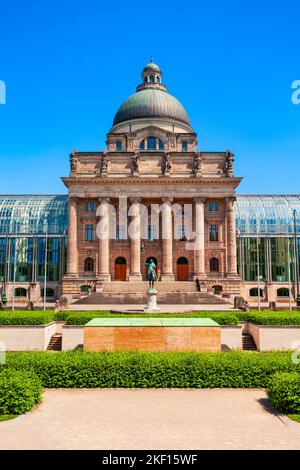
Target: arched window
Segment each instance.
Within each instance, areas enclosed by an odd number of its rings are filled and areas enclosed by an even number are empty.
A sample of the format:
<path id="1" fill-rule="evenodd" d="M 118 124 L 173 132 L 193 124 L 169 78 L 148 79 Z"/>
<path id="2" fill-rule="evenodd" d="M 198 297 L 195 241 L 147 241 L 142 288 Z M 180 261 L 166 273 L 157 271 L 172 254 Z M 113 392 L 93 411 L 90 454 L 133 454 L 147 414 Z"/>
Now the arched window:
<path id="1" fill-rule="evenodd" d="M 277 290 L 277 296 L 280 297 L 289 297 L 289 289 L 287 288 L 280 288 L 278 289 Z"/>
<path id="2" fill-rule="evenodd" d="M 219 272 L 219 260 L 216 258 L 211 258 L 210 261 L 210 272 Z"/>
<path id="3" fill-rule="evenodd" d="M 145 140 L 142 140 L 140 143 L 140 147 L 139 145 L 140 150 L 145 150 Z"/>
<path id="4" fill-rule="evenodd" d="M 156 137 L 150 136 L 147 139 L 147 144 L 148 150 L 156 150 Z"/>
<path id="5" fill-rule="evenodd" d="M 221 293 L 223 289 L 222 286 L 218 285 L 214 285 L 213 287 L 212 285 L 212 288 L 215 294 L 219 294 Z"/>
<path id="6" fill-rule="evenodd" d="M 54 289 L 50 288 L 46 288 L 46 298 L 53 297 L 54 297 Z M 41 297 L 44 297 L 44 288 L 42 288 L 41 291 Z"/>
<path id="7" fill-rule="evenodd" d="M 148 78 L 146 75 L 144 78 L 144 83 L 147 83 L 148 82 Z"/>
<path id="8" fill-rule="evenodd" d="M 160 77 L 158 75 L 156 78 L 157 83 L 160 83 Z"/>
<path id="9" fill-rule="evenodd" d="M 178 258 L 177 263 L 177 265 L 188 265 L 188 261 L 187 258 L 183 257 L 179 257 L 181 258 Z"/>
<path id="10" fill-rule="evenodd" d="M 81 291 L 82 293 L 86 293 L 87 294 L 91 288 L 89 285 L 85 285 L 81 286 Z"/>
<path id="11" fill-rule="evenodd" d="M 15 296 L 18 297 L 27 297 L 27 290 L 24 288 L 16 288 L 15 291 Z"/>
<path id="12" fill-rule="evenodd" d="M 94 263 L 92 258 L 90 257 L 89 257 L 85 259 L 84 266 L 84 271 L 89 272 L 90 272 L 94 270 Z"/>
<path id="13" fill-rule="evenodd" d="M 258 292 L 258 288 L 251 288 L 249 292 L 249 295 L 252 297 L 258 297 Z M 263 290 L 261 289 L 259 290 L 260 292 L 260 297 L 263 297 Z"/>
<path id="14" fill-rule="evenodd" d="M 125 264 L 126 266 L 126 259 L 123 257 L 118 257 L 115 262 L 115 264 L 119 265 L 123 265 Z"/>
<path id="15" fill-rule="evenodd" d="M 150 75 L 150 82 L 152 83 L 156 82 L 155 81 L 154 75 Z"/>

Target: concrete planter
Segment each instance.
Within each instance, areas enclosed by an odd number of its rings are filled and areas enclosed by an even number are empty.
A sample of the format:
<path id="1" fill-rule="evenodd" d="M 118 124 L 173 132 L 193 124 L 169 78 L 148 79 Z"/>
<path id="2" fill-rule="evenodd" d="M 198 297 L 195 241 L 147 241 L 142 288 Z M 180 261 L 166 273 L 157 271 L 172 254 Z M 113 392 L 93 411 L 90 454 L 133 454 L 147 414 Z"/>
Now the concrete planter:
<path id="1" fill-rule="evenodd" d="M 2 346 L 6 351 L 39 351 L 46 350 L 52 335 L 56 333 L 56 322 L 43 325 L 0 325 L 0 341 L 3 343 Z"/>
<path id="2" fill-rule="evenodd" d="M 79 346 L 83 345 L 84 339 L 84 327 L 80 325 L 64 325 L 62 328 L 62 351 L 67 351 L 72 350 Z"/>
<path id="3" fill-rule="evenodd" d="M 292 350 L 297 348 L 296 342 L 298 342 L 298 348 L 300 344 L 300 326 L 266 325 L 258 325 L 249 322 L 247 325 L 247 330 L 252 336 L 256 345 L 257 349 L 261 351 L 284 350 Z"/>
<path id="4" fill-rule="evenodd" d="M 224 325 L 222 326 L 221 327 L 221 340 L 222 350 L 226 350 L 237 349 L 241 350 L 242 348 L 242 330 L 243 326 L 241 325 Z"/>

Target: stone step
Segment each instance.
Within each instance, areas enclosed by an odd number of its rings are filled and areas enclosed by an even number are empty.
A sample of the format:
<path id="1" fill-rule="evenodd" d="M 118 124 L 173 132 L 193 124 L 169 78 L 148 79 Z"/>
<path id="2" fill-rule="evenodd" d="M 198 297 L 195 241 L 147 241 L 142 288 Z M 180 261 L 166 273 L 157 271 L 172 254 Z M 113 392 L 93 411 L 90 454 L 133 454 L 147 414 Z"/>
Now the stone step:
<path id="1" fill-rule="evenodd" d="M 147 281 L 129 282 L 122 282 L 115 281 L 111 282 L 105 282 L 103 286 L 103 293 L 145 293 L 149 287 L 149 283 Z M 195 282 L 171 281 L 172 282 L 162 281 L 158 281 L 155 286 L 159 292 L 198 292 Z"/>
<path id="2" fill-rule="evenodd" d="M 206 305 L 212 304 L 219 305 L 228 305 L 229 302 L 227 302 L 209 293 L 191 292 L 158 292 L 157 297 L 157 303 L 165 305 L 169 304 L 172 305 L 180 304 L 182 305 L 186 304 Z M 104 293 L 93 294 L 85 297 L 75 302 L 76 304 L 105 305 L 114 305 L 118 304 L 123 305 L 129 304 L 127 305 L 147 304 L 147 293 Z"/>
<path id="3" fill-rule="evenodd" d="M 252 335 L 244 333 L 242 336 L 242 346 L 243 350 L 247 350 L 251 351 L 252 350 L 257 350 L 256 345 L 252 336 Z"/>
<path id="4" fill-rule="evenodd" d="M 57 350 L 57 351 L 62 349 L 62 334 L 58 333 L 57 333 L 53 335 L 52 336 L 48 345 L 47 350 Z"/>

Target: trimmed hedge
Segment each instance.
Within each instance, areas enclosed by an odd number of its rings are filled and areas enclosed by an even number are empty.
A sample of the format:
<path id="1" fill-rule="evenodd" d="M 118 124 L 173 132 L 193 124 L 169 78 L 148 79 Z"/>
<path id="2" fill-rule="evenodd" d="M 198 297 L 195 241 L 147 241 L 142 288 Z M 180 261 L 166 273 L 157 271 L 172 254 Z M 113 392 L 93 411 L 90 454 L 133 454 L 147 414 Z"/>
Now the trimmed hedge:
<path id="1" fill-rule="evenodd" d="M 235 314 L 240 321 L 248 321 L 260 325 L 300 325 L 300 313 L 292 312 L 265 312 L 235 312 Z"/>
<path id="2" fill-rule="evenodd" d="M 239 321 L 235 313 L 227 312 L 207 312 L 203 311 L 187 313 L 171 313 L 149 314 L 142 314 L 140 313 L 136 314 L 132 313 L 128 314 L 113 314 L 109 312 L 85 311 L 77 311 L 79 312 L 72 313 L 70 312 L 65 324 L 70 325 L 84 325 L 94 318 L 123 318 L 183 318 L 211 318 L 221 325 L 238 325 Z"/>
<path id="3" fill-rule="evenodd" d="M 152 314 L 134 313 L 126 314 L 118 313 L 114 314 L 109 311 L 60 311 L 55 313 L 54 311 L 0 311 L 0 325 L 40 325 L 49 323 L 55 321 L 64 321 L 69 325 L 83 325 L 95 317 L 104 318 L 136 317 L 149 318 L 177 318 L 181 317 L 190 318 L 211 318 L 221 325 L 236 325 L 242 321 L 248 321 L 262 325 L 300 325 L 300 312 L 294 312 L 286 311 L 282 312 L 260 311 L 245 312 L 233 311 L 195 311 L 188 313 L 162 313 Z"/>
<path id="4" fill-rule="evenodd" d="M 267 390 L 269 399 L 273 406 L 281 411 L 285 413 L 291 413 L 300 414 L 300 374 L 295 372 L 293 373 L 276 373 L 271 379 Z"/>
<path id="5" fill-rule="evenodd" d="M 188 388 L 235 388 L 242 387 L 246 388 L 267 387 L 271 376 L 276 372 L 300 372 L 300 365 L 293 364 L 290 352 L 244 352 L 206 353 L 180 352 L 160 353 L 129 351 L 131 352 L 97 352 L 72 351 L 55 353 L 43 352 L 20 352 L 7 354 L 7 363 L 1 368 L 10 368 L 22 370 L 27 369 L 33 370 L 38 376 L 45 387 L 52 388 L 93 388 L 97 387 L 104 388 L 114 387 L 132 388 L 167 388 L 171 387 Z"/>
<path id="6" fill-rule="evenodd" d="M 41 382 L 37 375 L 32 371 L 24 371 L 11 369 L 7 369 L 0 372 L 0 415 L 19 415 L 30 411 L 32 407 L 41 401 L 42 387 Z"/>
<path id="7" fill-rule="evenodd" d="M 0 325 L 41 325 L 53 322 L 54 320 L 54 312 L 44 311 L 33 312 L 29 311 L 22 312 L 14 311 L 2 311 L 0 314 Z"/>

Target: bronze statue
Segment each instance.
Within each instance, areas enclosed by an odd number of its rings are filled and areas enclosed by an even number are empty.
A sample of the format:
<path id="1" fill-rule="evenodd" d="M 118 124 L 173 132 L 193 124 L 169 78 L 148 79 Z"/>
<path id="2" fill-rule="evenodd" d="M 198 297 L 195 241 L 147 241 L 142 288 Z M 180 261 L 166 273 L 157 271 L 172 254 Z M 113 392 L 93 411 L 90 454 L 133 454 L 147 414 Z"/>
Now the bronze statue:
<path id="1" fill-rule="evenodd" d="M 157 280 L 156 267 L 154 260 L 151 258 L 148 264 L 146 261 L 145 264 L 148 268 L 147 275 L 147 279 L 149 282 L 149 289 L 152 290 L 154 289 L 154 282 Z"/>

